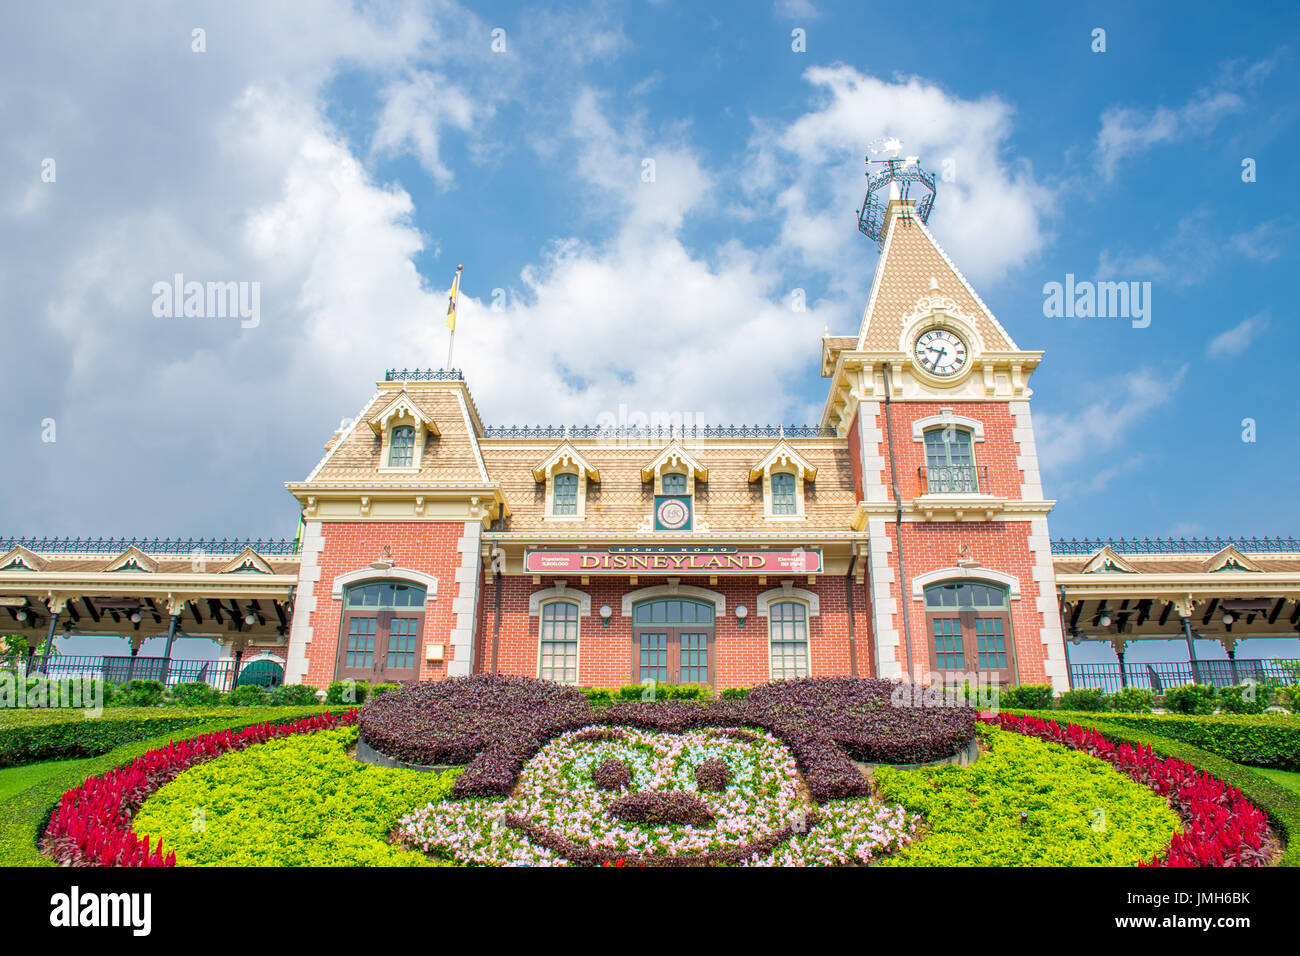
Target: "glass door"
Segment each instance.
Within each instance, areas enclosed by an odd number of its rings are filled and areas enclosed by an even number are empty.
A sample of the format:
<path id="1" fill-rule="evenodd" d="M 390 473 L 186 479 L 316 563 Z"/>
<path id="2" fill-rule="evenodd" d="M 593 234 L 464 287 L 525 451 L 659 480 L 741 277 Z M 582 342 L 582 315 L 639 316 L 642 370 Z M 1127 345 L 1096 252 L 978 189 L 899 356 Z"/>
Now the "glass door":
<path id="1" fill-rule="evenodd" d="M 419 678 L 419 643 L 424 615 L 425 590 L 421 587 L 400 582 L 370 582 L 346 590 L 337 670 L 339 679 L 367 680 L 374 683 L 411 681 Z"/>
<path id="2" fill-rule="evenodd" d="M 714 608 L 712 604 L 684 598 L 664 598 L 642 603 L 635 607 L 632 665 L 632 679 L 635 684 L 653 680 L 657 683 L 712 685 L 714 680 Z"/>

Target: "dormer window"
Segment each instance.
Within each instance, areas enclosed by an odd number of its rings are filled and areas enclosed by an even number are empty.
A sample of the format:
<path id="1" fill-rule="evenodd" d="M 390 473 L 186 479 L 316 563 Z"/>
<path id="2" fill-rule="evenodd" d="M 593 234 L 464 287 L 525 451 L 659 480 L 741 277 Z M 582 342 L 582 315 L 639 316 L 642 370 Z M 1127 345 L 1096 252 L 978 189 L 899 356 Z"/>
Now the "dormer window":
<path id="1" fill-rule="evenodd" d="M 794 516 L 798 514 L 796 494 L 796 476 L 789 472 L 774 472 L 771 476 L 772 515 Z"/>
<path id="2" fill-rule="evenodd" d="M 764 457 L 751 468 L 749 478 L 751 482 L 761 481 L 763 486 L 764 517 L 773 520 L 801 520 L 806 517 L 805 496 L 807 487 L 816 479 L 817 469 L 783 438 Z"/>
<path id="3" fill-rule="evenodd" d="M 414 467 L 415 447 L 415 427 L 410 425 L 400 425 L 393 427 L 391 434 L 388 463 L 389 467 L 402 468 Z"/>
<path id="4" fill-rule="evenodd" d="M 586 460 L 570 442 L 565 441 L 532 470 L 534 479 L 545 487 L 546 518 L 558 520 L 580 520 L 585 517 L 585 505 L 591 483 L 600 481 L 599 471 Z"/>
<path id="5" fill-rule="evenodd" d="M 662 491 L 663 495 L 686 495 L 688 491 L 687 474 L 680 472 L 666 472 L 661 475 Z"/>
<path id="6" fill-rule="evenodd" d="M 574 473 L 561 473 L 553 475 L 553 514 L 558 516 L 578 514 L 578 475 Z"/>

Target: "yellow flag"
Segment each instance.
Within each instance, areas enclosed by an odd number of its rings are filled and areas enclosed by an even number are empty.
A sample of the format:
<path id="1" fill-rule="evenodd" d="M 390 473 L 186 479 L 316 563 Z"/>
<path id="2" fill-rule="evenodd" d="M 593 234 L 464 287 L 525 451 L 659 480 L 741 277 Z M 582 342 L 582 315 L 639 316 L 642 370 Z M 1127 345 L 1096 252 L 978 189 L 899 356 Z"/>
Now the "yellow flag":
<path id="1" fill-rule="evenodd" d="M 457 301 L 461 271 L 463 267 L 458 265 L 451 290 L 445 323 L 447 328 L 454 330 L 456 319 L 456 315 Z"/>

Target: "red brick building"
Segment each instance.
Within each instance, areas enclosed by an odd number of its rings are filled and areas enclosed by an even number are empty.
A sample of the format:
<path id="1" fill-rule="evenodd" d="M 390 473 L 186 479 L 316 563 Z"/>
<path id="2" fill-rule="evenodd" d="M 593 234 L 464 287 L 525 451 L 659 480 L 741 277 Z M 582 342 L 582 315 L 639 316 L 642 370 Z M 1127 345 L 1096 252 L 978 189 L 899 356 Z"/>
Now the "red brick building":
<path id="1" fill-rule="evenodd" d="M 1021 350 L 939 246 L 909 201 L 894 199 L 883 212 L 880 261 L 858 332 L 822 339 L 823 373 L 830 387 L 818 426 L 725 428 L 670 421 L 637 428 L 485 428 L 466 384 L 455 372 L 390 373 L 358 417 L 330 440 L 325 456 L 306 480 L 287 486 L 302 504 L 305 523 L 285 679 L 322 686 L 337 678 L 403 681 L 492 670 L 608 687 L 648 680 L 729 687 L 806 674 L 960 679 L 978 673 L 1005 682 L 1066 682 L 1065 656 L 1048 532 L 1029 407 L 1029 379 L 1042 354 Z"/>

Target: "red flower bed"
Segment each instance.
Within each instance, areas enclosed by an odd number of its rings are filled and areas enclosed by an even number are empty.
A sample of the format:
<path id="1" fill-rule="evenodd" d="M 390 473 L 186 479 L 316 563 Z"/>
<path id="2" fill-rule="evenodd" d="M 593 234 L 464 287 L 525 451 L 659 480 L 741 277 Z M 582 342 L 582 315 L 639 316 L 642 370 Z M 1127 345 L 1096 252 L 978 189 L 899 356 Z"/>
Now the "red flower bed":
<path id="1" fill-rule="evenodd" d="M 1237 789 L 1177 759 L 1157 757 L 1149 747 L 1127 744 L 1115 745 L 1096 731 L 1071 724 L 1063 729 L 1059 724 L 1033 717 L 999 714 L 995 716 L 981 715 L 980 719 L 1002 728 L 1080 750 L 1109 763 L 1166 799 L 1184 823 L 1184 833 L 1174 835 L 1164 859 L 1156 857 L 1147 866 L 1258 866 L 1266 864 L 1267 817 Z"/>
<path id="2" fill-rule="evenodd" d="M 131 818 L 147 798 L 183 771 L 202 762 L 276 738 L 355 723 L 358 712 L 354 709 L 340 717 L 327 713 L 282 725 L 258 724 L 238 731 L 224 730 L 177 742 L 149 752 L 100 776 L 89 778 L 76 788 L 64 794 L 45 831 L 41 846 L 43 853 L 65 866 L 175 866 L 174 854 L 163 855 L 161 841 L 151 848 L 149 837 L 139 838 L 131 830 Z"/>

